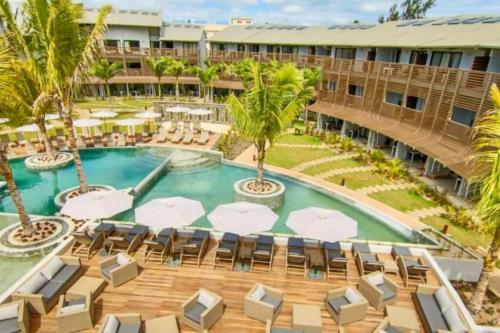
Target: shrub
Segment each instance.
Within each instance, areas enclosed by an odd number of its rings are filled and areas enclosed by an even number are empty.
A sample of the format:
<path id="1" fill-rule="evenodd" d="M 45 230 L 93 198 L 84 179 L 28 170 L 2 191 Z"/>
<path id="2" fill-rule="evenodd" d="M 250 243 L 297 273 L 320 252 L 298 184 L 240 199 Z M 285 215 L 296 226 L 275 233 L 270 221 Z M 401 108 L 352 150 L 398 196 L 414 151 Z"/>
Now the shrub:
<path id="1" fill-rule="evenodd" d="M 374 162 L 381 162 L 386 161 L 385 155 L 383 151 L 377 149 L 371 152 L 371 161 Z"/>
<path id="2" fill-rule="evenodd" d="M 352 151 L 354 147 L 351 139 L 346 137 L 345 137 L 340 140 L 340 148 L 342 152 L 348 152 Z"/>

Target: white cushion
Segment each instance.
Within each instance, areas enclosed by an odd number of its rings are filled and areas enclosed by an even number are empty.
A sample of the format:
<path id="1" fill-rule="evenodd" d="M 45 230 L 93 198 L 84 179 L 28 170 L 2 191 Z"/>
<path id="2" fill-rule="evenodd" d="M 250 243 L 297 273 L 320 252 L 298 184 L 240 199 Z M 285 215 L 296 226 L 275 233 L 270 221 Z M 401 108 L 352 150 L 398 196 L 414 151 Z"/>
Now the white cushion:
<path id="1" fill-rule="evenodd" d="M 444 314 L 444 317 L 448 325 L 452 332 L 457 333 L 466 333 L 467 331 L 460 318 L 456 309 L 452 307 L 453 308 L 449 308 Z"/>
<path id="2" fill-rule="evenodd" d="M 18 317 L 18 313 L 19 305 L 18 303 L 14 303 L 7 306 L 0 307 L 0 321 L 1 321 Z"/>
<path id="3" fill-rule="evenodd" d="M 60 313 L 63 314 L 73 313 L 84 309 L 85 308 L 85 304 L 73 304 L 75 305 L 65 306 L 60 309 Z"/>
<path id="4" fill-rule="evenodd" d="M 26 294 L 33 294 L 35 293 L 43 287 L 48 281 L 46 277 L 39 272 L 37 272 L 27 281 L 18 289 L 18 292 Z"/>
<path id="5" fill-rule="evenodd" d="M 449 297 L 445 287 L 440 287 L 434 294 L 434 296 L 437 302 L 438 303 L 442 313 L 446 312 L 447 311 L 451 308 L 453 307 L 452 301 L 451 301 L 450 297 Z"/>
<path id="6" fill-rule="evenodd" d="M 263 299 L 266 294 L 265 289 L 260 285 L 258 285 L 255 289 L 253 293 L 252 293 L 250 297 L 255 300 L 259 301 Z"/>
<path id="7" fill-rule="evenodd" d="M 198 302 L 207 308 L 209 308 L 214 304 L 215 300 L 213 297 L 203 290 L 199 292 L 198 298 Z"/>
<path id="8" fill-rule="evenodd" d="M 119 253 L 118 255 L 117 253 L 116 262 L 121 266 L 123 266 L 129 263 L 130 261 L 130 259 L 121 253 Z"/>
<path id="9" fill-rule="evenodd" d="M 380 285 L 384 283 L 384 277 L 383 273 L 376 273 L 378 274 L 371 275 L 366 278 L 368 282 L 372 285 L 376 286 Z"/>
<path id="10" fill-rule="evenodd" d="M 49 280 L 50 280 L 65 266 L 65 262 L 59 257 L 55 256 L 40 270 L 41 274 L 42 274 Z"/>
<path id="11" fill-rule="evenodd" d="M 350 304 L 352 304 L 360 302 L 362 300 L 361 296 L 354 291 L 351 287 L 348 287 L 345 292 L 345 293 L 344 297 L 348 300 Z"/>
<path id="12" fill-rule="evenodd" d="M 110 315 L 107 320 L 105 324 L 105 326 L 103 330 L 103 333 L 116 333 L 118 329 L 120 324 L 116 316 L 114 315 Z"/>

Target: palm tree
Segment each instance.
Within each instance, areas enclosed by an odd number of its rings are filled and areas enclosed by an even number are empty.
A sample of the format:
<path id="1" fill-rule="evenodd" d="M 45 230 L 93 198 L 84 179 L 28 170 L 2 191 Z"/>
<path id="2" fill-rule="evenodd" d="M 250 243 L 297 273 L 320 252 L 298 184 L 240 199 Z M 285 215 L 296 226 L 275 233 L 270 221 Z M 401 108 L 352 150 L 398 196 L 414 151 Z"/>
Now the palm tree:
<path id="1" fill-rule="evenodd" d="M 102 59 L 91 67 L 90 74 L 95 77 L 99 78 L 105 82 L 106 91 L 106 95 L 109 99 L 111 96 L 109 84 L 109 80 L 120 73 L 123 69 L 123 63 L 119 62 L 115 62 L 111 63 L 106 59 Z"/>
<path id="2" fill-rule="evenodd" d="M 305 84 L 306 87 L 314 87 L 320 83 L 322 79 L 322 69 L 319 67 L 313 67 L 311 68 L 307 68 L 303 69 L 303 72 Z M 306 108 L 305 113 L 305 118 L 307 124 L 308 118 L 308 111 Z M 314 91 L 316 92 L 316 88 Z"/>
<path id="3" fill-rule="evenodd" d="M 473 313 L 477 313 L 481 310 L 489 279 L 495 268 L 495 264 L 499 257 L 500 235 L 500 91 L 496 85 L 492 85 L 490 92 L 490 96 L 495 108 L 483 115 L 478 121 L 474 129 L 474 139 L 473 143 L 474 151 L 470 158 L 477 175 L 474 180 L 480 184 L 480 197 L 475 206 L 476 215 L 482 220 L 482 228 L 484 232 L 491 233 L 493 236 L 487 255 L 485 257 L 483 270 L 481 276 L 474 293 L 469 302 L 470 309 Z"/>
<path id="4" fill-rule="evenodd" d="M 158 92 L 158 96 L 160 100 L 162 98 L 161 81 L 162 76 L 165 75 L 166 70 L 168 66 L 172 60 L 171 58 L 161 57 L 160 58 L 148 57 L 147 59 L 146 57 L 146 62 L 150 68 L 152 72 L 153 75 L 157 77 Z"/>
<path id="5" fill-rule="evenodd" d="M 247 68 L 248 72 L 241 72 L 241 76 L 247 88 L 239 98 L 232 93 L 227 100 L 227 106 L 234 118 L 236 127 L 242 136 L 247 137 L 253 141 L 257 150 L 257 173 L 256 182 L 259 187 L 263 184 L 264 162 L 267 142 L 272 143 L 290 123 L 312 94 L 312 89 L 305 87 L 303 73 L 292 64 L 287 64 L 274 68 L 269 67 L 253 61 L 247 61 L 243 67 Z"/>
<path id="6" fill-rule="evenodd" d="M 189 66 L 188 63 L 183 60 L 178 60 L 172 59 L 169 63 L 165 71 L 165 74 L 170 75 L 175 77 L 176 99 L 177 103 L 179 100 L 179 76 L 183 74 L 185 72 L 189 70 Z"/>
<path id="7" fill-rule="evenodd" d="M 207 97 L 208 93 L 207 92 L 207 88 L 209 83 L 209 79 L 207 71 L 207 69 L 199 66 L 194 66 L 190 69 L 190 73 L 191 72 L 197 76 L 200 82 L 200 98 L 202 94 L 203 96 L 204 102 L 206 105 L 207 101 Z"/>

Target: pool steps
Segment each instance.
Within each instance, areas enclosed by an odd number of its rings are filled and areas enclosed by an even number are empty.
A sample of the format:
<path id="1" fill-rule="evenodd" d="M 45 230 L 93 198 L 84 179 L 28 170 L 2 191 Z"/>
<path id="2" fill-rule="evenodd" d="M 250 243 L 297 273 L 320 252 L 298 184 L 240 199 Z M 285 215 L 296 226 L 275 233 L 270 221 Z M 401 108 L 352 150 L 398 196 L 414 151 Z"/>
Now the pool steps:
<path id="1" fill-rule="evenodd" d="M 154 169 L 136 185 L 130 193 L 133 196 L 137 197 L 150 185 L 160 176 L 163 174 L 163 173 L 171 163 L 176 154 L 179 152 L 176 150 L 162 161 L 158 166 Z"/>

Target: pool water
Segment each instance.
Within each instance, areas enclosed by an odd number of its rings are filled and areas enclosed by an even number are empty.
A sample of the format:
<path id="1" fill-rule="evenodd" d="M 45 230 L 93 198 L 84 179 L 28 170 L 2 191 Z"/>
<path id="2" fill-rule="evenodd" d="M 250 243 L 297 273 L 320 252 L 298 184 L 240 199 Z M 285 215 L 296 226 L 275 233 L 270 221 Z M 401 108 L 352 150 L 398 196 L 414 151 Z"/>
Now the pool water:
<path id="1" fill-rule="evenodd" d="M 209 168 L 196 169 L 189 171 L 169 171 L 159 178 L 134 202 L 135 208 L 155 198 L 174 196 L 184 196 L 202 202 L 207 214 L 220 204 L 233 202 L 233 185 L 237 180 L 254 176 L 255 170 L 224 164 L 218 164 Z M 143 148 L 88 149 L 80 152 L 89 183 L 110 185 L 120 189 L 134 186 L 165 159 L 173 150 L 163 148 Z M 277 177 L 286 187 L 284 206 L 275 211 L 280 217 L 272 231 L 278 233 L 293 233 L 285 224 L 290 211 L 315 206 L 339 210 L 358 221 L 358 239 L 368 239 L 381 241 L 400 242 L 409 241 L 406 237 L 385 225 L 381 222 L 346 203 L 314 189 L 282 177 Z M 28 171 L 22 159 L 11 161 L 13 172 L 27 210 L 30 214 L 49 215 L 58 212 L 53 202 L 56 193 L 78 184 L 74 165 L 58 171 L 36 173 Z M 16 212 L 9 196 L 5 193 L 0 200 L 0 211 Z M 117 220 L 134 221 L 134 213 L 132 209 L 116 217 Z M 211 226 L 205 216 L 192 225 L 206 228 Z"/>

